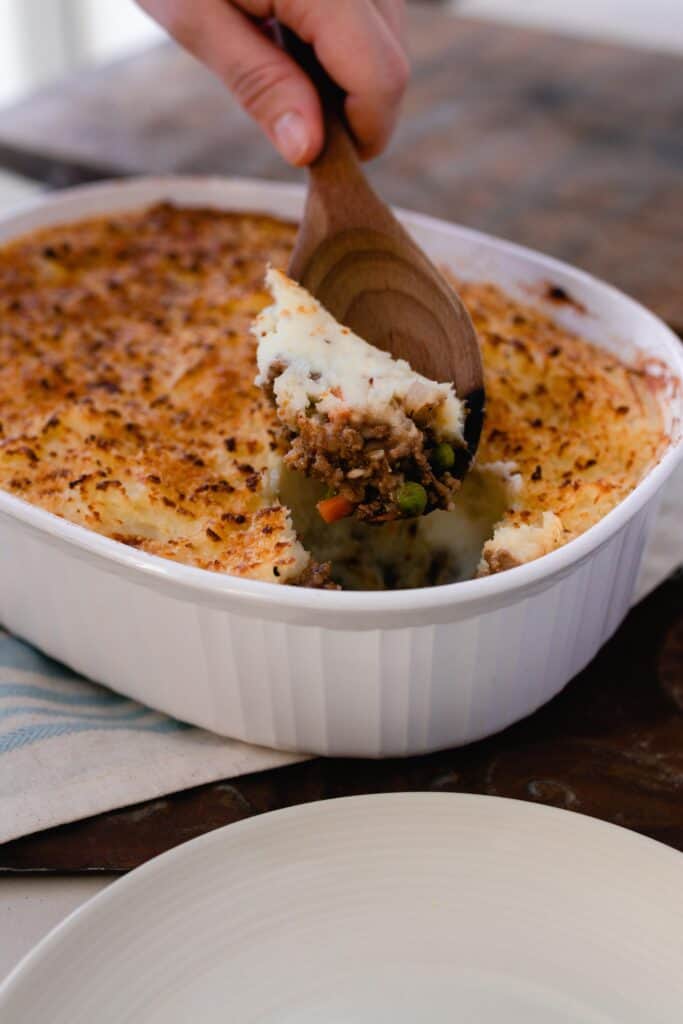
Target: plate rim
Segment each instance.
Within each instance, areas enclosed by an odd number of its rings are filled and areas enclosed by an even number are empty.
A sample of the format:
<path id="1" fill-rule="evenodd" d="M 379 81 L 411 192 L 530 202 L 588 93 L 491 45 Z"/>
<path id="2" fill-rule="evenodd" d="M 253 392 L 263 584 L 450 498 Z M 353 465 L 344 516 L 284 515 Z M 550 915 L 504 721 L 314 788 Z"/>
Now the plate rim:
<path id="1" fill-rule="evenodd" d="M 617 835 L 622 845 L 631 844 L 633 849 L 669 862 L 681 875 L 681 906 L 683 910 L 683 853 L 659 841 L 628 828 L 584 813 L 526 800 L 483 794 L 419 790 L 364 794 L 331 798 L 301 803 L 263 813 L 214 829 L 163 852 L 123 875 L 72 911 L 27 952 L 0 984 L 0 1008 L 35 971 L 40 969 L 42 959 L 58 948 L 63 937 L 79 928 L 87 928 L 99 914 L 147 877 L 163 871 L 165 867 L 192 856 L 192 852 L 215 843 L 234 840 L 238 843 L 248 832 L 255 832 L 255 842 L 261 829 L 268 830 L 274 820 L 315 817 L 320 814 L 334 814 L 337 807 L 343 805 L 419 804 L 426 803 L 479 805 L 495 815 L 498 809 L 514 809 L 519 816 L 565 822 L 571 829 L 571 838 L 575 839 L 582 830 L 590 834 L 599 832 L 613 840 Z"/>

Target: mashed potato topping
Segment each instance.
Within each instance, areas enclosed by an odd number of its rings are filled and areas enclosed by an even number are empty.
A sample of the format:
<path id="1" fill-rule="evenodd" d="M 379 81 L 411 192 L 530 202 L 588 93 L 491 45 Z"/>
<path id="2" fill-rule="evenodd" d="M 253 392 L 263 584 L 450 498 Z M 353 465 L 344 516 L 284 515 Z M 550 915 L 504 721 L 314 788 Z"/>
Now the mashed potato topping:
<path id="1" fill-rule="evenodd" d="M 372 588 L 420 586 L 500 571 L 543 554 L 585 531 L 624 498 L 657 460 L 667 444 L 657 397 L 658 378 L 644 366 L 629 366 L 610 351 L 594 348 L 531 304 L 520 304 L 489 283 L 457 283 L 481 340 L 487 392 L 487 417 L 476 465 L 453 500 L 454 509 L 378 525 L 346 519 L 327 527 L 314 512 L 324 486 L 283 465 L 288 451 L 270 398 L 253 383 L 258 367 L 250 323 L 272 300 L 262 285 L 266 265 L 286 266 L 296 228 L 268 216 L 162 205 L 48 228 L 0 246 L 0 487 L 59 516 L 146 552 L 205 569 L 259 580 Z M 440 385 L 425 382 L 444 430 L 457 434 L 458 408 Z M 315 385 L 333 387 L 331 365 L 322 364 L 320 381 L 305 382 L 305 395 L 316 398 Z M 408 402 L 407 379 L 399 369 L 396 387 Z"/>
<path id="2" fill-rule="evenodd" d="M 257 318 L 253 330 L 258 343 L 257 358 L 259 373 L 255 382 L 269 391 L 286 434 L 289 465 L 319 479 L 350 502 L 359 518 L 377 521 L 399 518 L 406 482 L 424 492 L 424 506 L 415 513 L 450 507 L 458 481 L 446 468 L 435 472 L 433 452 L 445 451 L 454 458 L 452 446 L 463 448 L 464 405 L 456 396 L 452 384 L 434 382 L 412 370 L 408 363 L 372 346 L 337 321 L 306 290 L 279 271 L 270 268 L 265 279 L 274 301 Z"/>
<path id="3" fill-rule="evenodd" d="M 511 298 L 495 285 L 457 281 L 458 290 L 469 311 L 482 344 L 487 400 L 487 418 L 477 458 L 478 463 L 514 463 L 519 481 L 505 513 L 484 549 L 480 573 L 501 571 L 540 556 L 580 535 L 622 501 L 659 459 L 668 442 L 663 423 L 659 395 L 665 383 L 655 367 L 652 371 L 645 362 L 633 365 L 620 360 L 613 350 L 598 348 L 564 328 L 549 313 Z M 561 297 L 562 289 L 548 289 Z"/>
<path id="4" fill-rule="evenodd" d="M 279 414 L 295 427 L 297 415 L 306 413 L 312 402 L 320 412 L 333 417 L 342 410 L 355 409 L 401 424 L 404 416 L 417 417 L 428 406 L 438 439 L 463 443 L 464 408 L 450 384 L 436 383 L 413 371 L 407 362 L 375 348 L 341 325 L 304 289 L 271 266 L 266 273 L 266 284 L 274 300 L 257 318 L 253 329 L 257 340 L 258 385 L 262 386 L 270 380 L 274 365 L 284 364 L 272 383 Z"/>
<path id="5" fill-rule="evenodd" d="M 259 286 L 267 260 L 286 261 L 293 228 L 268 217 L 183 209 L 164 204 L 136 213 L 120 214 L 42 230 L 0 248 L 0 487 L 51 512 L 138 549 L 198 567 L 256 579 L 282 581 L 299 579 L 310 561 L 273 489 L 279 461 L 271 411 L 254 383 L 254 353 L 248 326 L 267 298 Z"/>

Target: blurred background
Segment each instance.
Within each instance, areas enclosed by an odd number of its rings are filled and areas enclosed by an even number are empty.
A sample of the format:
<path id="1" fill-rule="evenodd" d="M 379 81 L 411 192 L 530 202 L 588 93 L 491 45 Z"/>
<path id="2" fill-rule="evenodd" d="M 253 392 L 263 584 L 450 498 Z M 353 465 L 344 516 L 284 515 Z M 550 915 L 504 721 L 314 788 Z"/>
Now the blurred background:
<path id="1" fill-rule="evenodd" d="M 44 129 L 27 123 L 22 101 L 37 91 L 42 91 L 43 120 L 51 84 L 80 72 L 131 56 L 162 42 L 166 35 L 132 0 L 0 0 L 0 112 L 16 108 L 3 123 L 21 127 L 18 135 L 39 133 Z M 502 0 L 408 0 L 426 7 L 490 21 L 547 29 L 574 36 L 634 46 L 644 50 L 683 54 L 683 0 Z M 6 207 L 41 187 L 4 167 L 0 167 L 0 208 Z M 174 91 L 183 88 L 181 83 L 168 82 L 167 108 Z M 107 131 L 103 123 L 97 130 L 91 125 L 92 138 Z M 78 100 L 83 108 L 85 96 Z M 116 147 L 113 138 L 108 148 Z"/>
<path id="2" fill-rule="evenodd" d="M 132 0 L 0 0 L 0 105 L 20 99 L 31 91 L 75 70 L 128 55 L 160 40 L 163 34 Z M 430 0 L 433 4 L 471 16 L 552 28 L 577 34 L 683 53 L 683 0 L 557 0 Z"/>

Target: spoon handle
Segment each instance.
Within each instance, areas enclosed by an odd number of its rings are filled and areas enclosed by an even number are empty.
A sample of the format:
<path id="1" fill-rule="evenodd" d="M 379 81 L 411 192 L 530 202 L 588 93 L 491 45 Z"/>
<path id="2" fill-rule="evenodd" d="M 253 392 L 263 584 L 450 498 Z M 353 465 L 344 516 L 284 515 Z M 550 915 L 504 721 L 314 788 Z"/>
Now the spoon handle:
<path id="1" fill-rule="evenodd" d="M 291 30 L 276 18 L 272 17 L 262 22 L 262 28 L 272 41 L 293 59 L 310 78 L 318 91 L 325 113 L 333 112 L 342 118 L 345 93 L 329 75 L 317 59 L 313 47 L 305 42 Z"/>
<path id="2" fill-rule="evenodd" d="M 373 345 L 407 361 L 431 380 L 454 381 L 460 397 L 469 403 L 465 431 L 469 451 L 473 456 L 481 428 L 484 396 L 481 361 L 475 333 L 467 311 L 445 278 L 439 273 L 366 179 L 344 112 L 345 93 L 329 78 L 310 47 L 275 19 L 269 19 L 261 28 L 307 73 L 316 86 L 322 102 L 325 134 L 323 149 L 307 170 L 309 179 L 305 205 L 288 268 L 289 275 L 305 287 L 335 317 Z"/>

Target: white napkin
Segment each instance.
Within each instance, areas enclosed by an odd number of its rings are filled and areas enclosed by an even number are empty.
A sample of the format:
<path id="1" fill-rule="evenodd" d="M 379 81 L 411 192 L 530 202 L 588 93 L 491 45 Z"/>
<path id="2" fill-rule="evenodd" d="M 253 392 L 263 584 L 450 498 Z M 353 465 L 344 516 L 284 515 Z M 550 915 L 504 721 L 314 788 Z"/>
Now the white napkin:
<path id="1" fill-rule="evenodd" d="M 654 589 L 675 570 L 683 565 L 683 464 L 681 462 L 668 482 L 664 490 L 657 518 L 645 552 L 634 596 L 634 604 L 641 600 Z"/>

